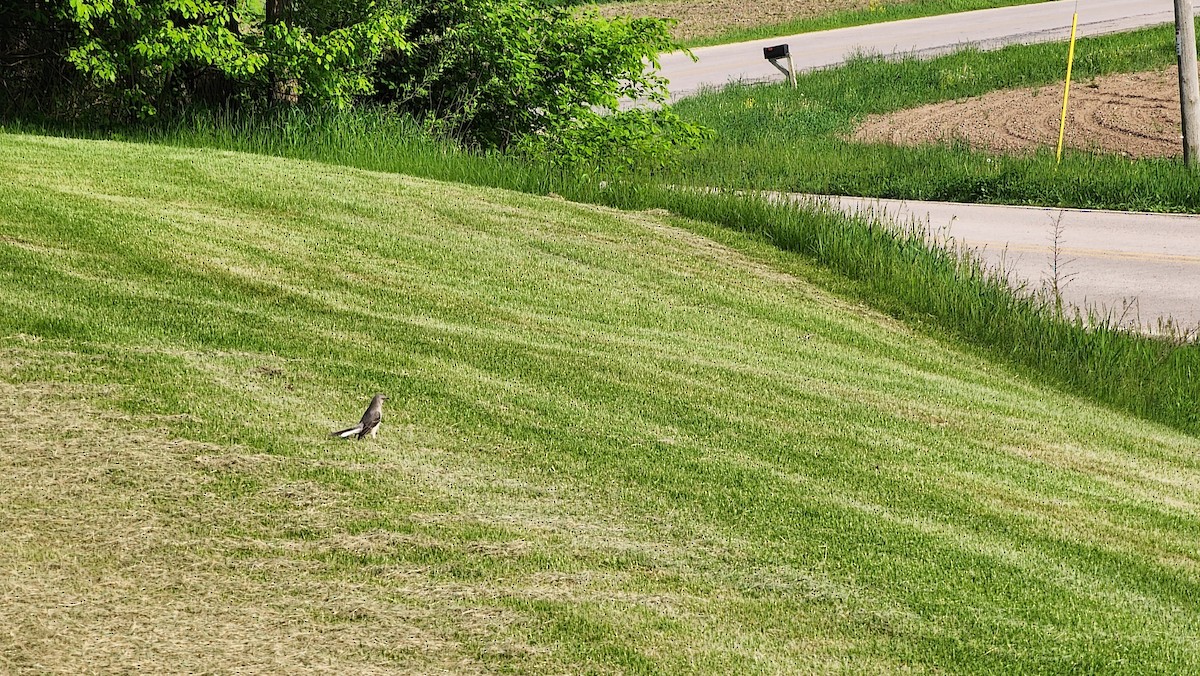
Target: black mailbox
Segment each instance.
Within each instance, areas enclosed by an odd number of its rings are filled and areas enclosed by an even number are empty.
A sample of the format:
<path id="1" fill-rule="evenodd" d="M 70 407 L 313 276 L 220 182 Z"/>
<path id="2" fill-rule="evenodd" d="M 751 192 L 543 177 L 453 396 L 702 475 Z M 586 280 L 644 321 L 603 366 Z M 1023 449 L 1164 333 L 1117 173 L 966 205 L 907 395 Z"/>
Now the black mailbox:
<path id="1" fill-rule="evenodd" d="M 763 49 L 764 58 L 768 60 L 773 60 L 785 58 L 789 56 L 789 44 L 783 44 L 781 45 L 767 47 Z"/>

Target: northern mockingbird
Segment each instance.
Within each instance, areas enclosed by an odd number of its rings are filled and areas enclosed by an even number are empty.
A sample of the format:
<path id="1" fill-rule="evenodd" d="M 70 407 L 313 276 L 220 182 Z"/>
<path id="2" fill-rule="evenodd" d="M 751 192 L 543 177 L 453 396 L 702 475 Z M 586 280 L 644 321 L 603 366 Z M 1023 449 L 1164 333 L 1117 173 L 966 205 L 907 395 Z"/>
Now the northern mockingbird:
<path id="1" fill-rule="evenodd" d="M 361 439 L 368 435 L 374 438 L 380 425 L 382 414 L 382 402 L 388 398 L 381 394 L 375 394 L 357 426 L 340 431 L 333 432 L 331 436 L 342 438 L 347 438 L 354 435 Z"/>

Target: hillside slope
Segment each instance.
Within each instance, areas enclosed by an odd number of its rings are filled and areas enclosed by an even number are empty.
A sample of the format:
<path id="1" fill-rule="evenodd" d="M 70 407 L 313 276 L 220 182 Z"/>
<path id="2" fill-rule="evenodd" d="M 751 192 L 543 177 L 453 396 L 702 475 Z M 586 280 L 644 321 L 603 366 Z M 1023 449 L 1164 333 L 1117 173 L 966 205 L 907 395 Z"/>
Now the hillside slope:
<path id="1" fill-rule="evenodd" d="M 1200 672 L 1199 440 L 1062 395 L 821 291 L 803 262 L 748 239 L 657 214 L 628 214 L 524 195 L 256 156 L 0 134 L 0 531 L 0 671 L 77 673 L 90 670 L 344 672 L 866 672 Z M 354 423 L 375 391 L 391 395 L 377 440 L 332 441 L 328 431 Z"/>

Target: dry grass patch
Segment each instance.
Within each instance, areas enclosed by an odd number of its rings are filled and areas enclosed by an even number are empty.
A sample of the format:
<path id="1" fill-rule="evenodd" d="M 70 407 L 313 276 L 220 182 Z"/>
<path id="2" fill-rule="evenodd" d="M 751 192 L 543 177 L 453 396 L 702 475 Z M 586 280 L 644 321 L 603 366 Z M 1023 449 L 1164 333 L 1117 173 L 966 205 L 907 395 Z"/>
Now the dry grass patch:
<path id="1" fill-rule="evenodd" d="M 530 484 L 449 451 L 420 447 L 342 445 L 353 457 L 290 458 L 175 438 L 152 415 L 141 419 L 93 405 L 116 394 L 112 388 L 0 380 L 0 526 L 7 535 L 0 545 L 0 670 L 16 673 L 84 673 L 146 669 L 154 672 L 463 673 L 494 671 L 501 663 L 537 672 L 559 664 L 546 647 L 535 647 L 526 637 L 536 624 L 525 606 L 542 603 L 604 607 L 612 618 L 634 611 L 661 618 L 693 617 L 715 599 L 652 587 L 610 561 L 641 561 L 635 568 L 680 574 L 696 554 L 717 555 L 724 547 L 699 539 L 686 551 L 655 532 L 666 524 L 630 524 L 619 511 L 597 510 L 585 494 Z M 18 344 L 0 355 L 0 375 L 8 377 L 48 358 Z M 210 355 L 208 372 L 229 361 L 229 356 Z M 503 586 L 494 582 L 495 567 L 505 570 Z M 393 438 L 412 437 L 401 428 L 391 430 Z"/>
<path id="2" fill-rule="evenodd" d="M 486 649 L 511 653 L 521 647 L 503 631 L 513 613 L 494 613 L 461 603 L 463 595 L 436 588 L 383 589 L 330 577 L 319 560 L 340 552 L 356 557 L 393 552 L 398 546 L 415 544 L 391 533 L 338 534 L 336 528 L 351 516 L 364 516 L 345 496 L 313 481 L 289 481 L 284 477 L 293 461 L 171 438 L 163 429 L 139 427 L 147 422 L 99 410 L 85 403 L 99 394 L 95 389 L 54 383 L 0 383 L 0 526 L 7 535 L 0 544 L 0 670 L 19 673 L 80 673 L 148 669 L 155 672 L 240 671 L 302 673 L 479 671 L 483 667 L 469 637 L 489 636 Z M 305 542 L 254 533 L 239 537 L 221 534 L 236 523 L 251 527 L 265 517 L 278 519 L 279 528 L 331 529 L 332 536 Z M 248 500 L 222 500 L 217 485 L 229 480 L 261 482 L 265 489 Z M 9 350 L 4 360 L 22 360 L 22 352 Z M 418 546 L 437 544 L 427 537 Z"/>
<path id="3" fill-rule="evenodd" d="M 460 643 L 446 627 L 437 627 L 428 609 L 398 607 L 370 590 L 323 578 L 293 561 L 277 558 L 246 558 L 237 552 L 244 542 L 207 536 L 204 530 L 220 527 L 240 505 L 223 504 L 212 495 L 213 473 L 269 478 L 282 461 L 253 455 L 221 454 L 218 447 L 172 438 L 161 429 L 139 427 L 143 422 L 99 410 L 86 403 L 97 391 L 55 383 L 0 384 L 0 527 L 7 534 L 0 546 L 0 670 L 16 673 L 89 673 L 145 669 L 158 673 L 262 671 L 297 673 L 394 671 L 401 664 L 381 656 L 405 653 L 414 672 L 470 667 Z M 21 358 L 10 350 L 5 359 Z"/>

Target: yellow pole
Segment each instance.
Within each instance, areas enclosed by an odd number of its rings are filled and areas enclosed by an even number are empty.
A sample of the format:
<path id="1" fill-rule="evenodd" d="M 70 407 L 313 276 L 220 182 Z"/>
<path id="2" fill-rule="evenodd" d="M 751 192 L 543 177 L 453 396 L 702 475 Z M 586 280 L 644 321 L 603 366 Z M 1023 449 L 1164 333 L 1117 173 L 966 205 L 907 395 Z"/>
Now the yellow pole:
<path id="1" fill-rule="evenodd" d="M 1057 149 L 1057 163 L 1061 163 L 1068 106 L 1071 77 L 1075 47 L 1077 23 L 1078 14 L 1076 12 L 1073 17 L 1066 77 L 1059 138 Z"/>

